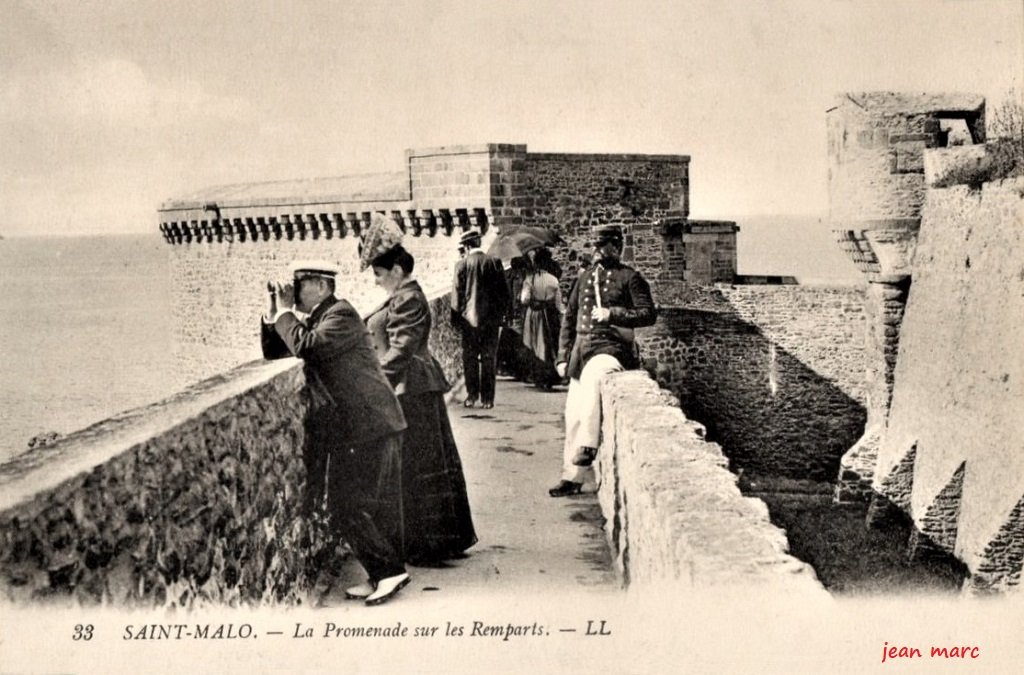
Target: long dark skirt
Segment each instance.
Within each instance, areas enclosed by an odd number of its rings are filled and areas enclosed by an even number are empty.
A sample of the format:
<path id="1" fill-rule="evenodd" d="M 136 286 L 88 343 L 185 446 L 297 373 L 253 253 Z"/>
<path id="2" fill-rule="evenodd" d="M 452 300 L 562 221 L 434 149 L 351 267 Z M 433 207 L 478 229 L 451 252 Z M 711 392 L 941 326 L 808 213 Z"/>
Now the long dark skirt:
<path id="1" fill-rule="evenodd" d="M 442 394 L 438 391 L 414 395 L 403 395 L 399 397 L 408 426 L 403 441 L 402 464 L 403 504 L 406 560 L 412 562 L 435 562 L 456 556 L 477 542 L 469 505 L 464 474 Z"/>
<path id="2" fill-rule="evenodd" d="M 528 350 L 532 361 L 531 368 L 532 379 L 535 384 L 550 386 L 560 379 L 555 370 L 554 366 L 558 348 L 558 340 L 560 329 L 560 315 L 554 303 L 533 302 L 527 307 L 524 322 L 523 343 Z"/>

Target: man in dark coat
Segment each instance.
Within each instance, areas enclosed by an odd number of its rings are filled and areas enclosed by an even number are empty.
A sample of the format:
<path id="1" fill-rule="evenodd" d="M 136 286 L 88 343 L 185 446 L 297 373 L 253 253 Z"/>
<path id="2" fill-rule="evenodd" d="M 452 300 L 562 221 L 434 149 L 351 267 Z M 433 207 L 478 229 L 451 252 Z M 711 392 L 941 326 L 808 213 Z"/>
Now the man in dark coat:
<path id="1" fill-rule="evenodd" d="M 481 238 L 479 231 L 472 229 L 463 233 L 459 243 L 466 248 L 466 254 L 456 263 L 451 298 L 452 325 L 461 330 L 464 373 L 467 396 L 464 402 L 465 407 L 473 407 L 479 399 L 483 408 L 493 408 L 495 392 L 497 350 L 500 327 L 510 302 L 509 290 L 500 260 L 480 250 Z"/>
<path id="2" fill-rule="evenodd" d="M 556 368 L 560 376 L 570 376 L 565 411 L 566 430 L 561 481 L 548 492 L 554 498 L 580 493 L 585 483 L 594 482 L 592 464 L 599 446 L 601 423 L 600 381 L 605 374 L 639 366 L 633 328 L 655 324 L 656 311 L 648 284 L 640 273 L 620 262 L 623 245 L 622 229 L 618 226 L 609 225 L 595 228 L 593 265 L 580 273 L 570 292 L 562 322 Z"/>
<path id="3" fill-rule="evenodd" d="M 354 555 L 366 570 L 369 582 L 347 589 L 348 597 L 365 599 L 367 604 L 378 604 L 392 597 L 411 579 L 404 569 L 400 459 L 402 432 L 407 427 L 398 400 L 381 369 L 363 321 L 351 304 L 334 296 L 337 267 L 319 260 L 292 264 L 293 283 L 276 284 L 260 330 L 264 356 L 269 359 L 293 356 L 303 359 L 311 403 L 304 425 L 306 433 L 305 458 L 309 488 L 308 499 L 315 505 L 322 501 L 325 481 L 330 522 L 335 532 L 351 546 Z M 309 315 L 304 321 L 295 315 L 294 308 Z"/>

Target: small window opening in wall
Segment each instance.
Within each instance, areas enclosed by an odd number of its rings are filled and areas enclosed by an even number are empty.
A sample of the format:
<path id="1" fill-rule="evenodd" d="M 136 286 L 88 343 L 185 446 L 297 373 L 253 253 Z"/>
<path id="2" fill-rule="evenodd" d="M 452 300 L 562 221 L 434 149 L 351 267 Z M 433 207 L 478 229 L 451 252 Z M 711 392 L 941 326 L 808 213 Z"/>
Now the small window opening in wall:
<path id="1" fill-rule="evenodd" d="M 940 128 L 946 139 L 945 145 L 952 146 L 972 145 L 973 141 L 970 130 L 965 119 L 961 118 L 940 118 Z"/>

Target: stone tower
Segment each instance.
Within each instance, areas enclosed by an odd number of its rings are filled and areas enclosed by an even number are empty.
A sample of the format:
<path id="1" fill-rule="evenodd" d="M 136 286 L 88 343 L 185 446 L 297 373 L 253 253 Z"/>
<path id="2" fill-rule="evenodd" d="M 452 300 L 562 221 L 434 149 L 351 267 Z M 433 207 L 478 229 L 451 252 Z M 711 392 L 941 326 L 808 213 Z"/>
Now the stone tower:
<path id="1" fill-rule="evenodd" d="M 836 496 L 839 501 L 862 498 L 870 493 L 881 433 L 890 406 L 902 318 L 912 280 L 912 264 L 925 194 L 924 149 L 984 142 L 985 106 L 983 97 L 971 94 L 911 94 L 886 92 L 842 93 L 827 113 L 829 167 L 830 223 L 839 243 L 868 280 L 866 313 L 868 321 L 866 384 L 868 407 L 865 434 L 842 459 Z"/>

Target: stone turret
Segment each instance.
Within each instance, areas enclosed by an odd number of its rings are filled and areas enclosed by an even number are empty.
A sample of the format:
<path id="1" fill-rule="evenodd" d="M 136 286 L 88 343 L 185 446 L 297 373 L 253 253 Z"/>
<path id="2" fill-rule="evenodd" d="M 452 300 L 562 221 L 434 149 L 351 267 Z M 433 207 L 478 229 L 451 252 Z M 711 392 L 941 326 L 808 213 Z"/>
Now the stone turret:
<path id="1" fill-rule="evenodd" d="M 830 219 L 836 239 L 869 281 L 866 309 L 868 320 L 867 369 L 868 415 L 865 434 L 842 460 L 837 495 L 839 501 L 863 497 L 869 494 L 876 461 L 881 430 L 890 406 L 901 324 L 912 279 L 913 258 L 925 195 L 924 149 L 984 142 L 985 99 L 975 94 L 914 94 L 883 92 L 841 94 L 827 113 L 829 165 Z"/>

